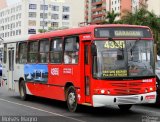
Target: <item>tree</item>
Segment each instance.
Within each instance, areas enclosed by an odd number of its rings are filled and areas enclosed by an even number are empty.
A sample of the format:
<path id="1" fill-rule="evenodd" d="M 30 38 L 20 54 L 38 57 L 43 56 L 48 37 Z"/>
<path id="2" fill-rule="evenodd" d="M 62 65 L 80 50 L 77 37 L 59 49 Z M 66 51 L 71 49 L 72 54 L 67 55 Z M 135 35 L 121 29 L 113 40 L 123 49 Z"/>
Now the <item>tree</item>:
<path id="1" fill-rule="evenodd" d="M 40 33 L 44 33 L 48 31 L 45 29 L 39 29 L 38 32 Z"/>
<path id="2" fill-rule="evenodd" d="M 151 28 L 154 35 L 153 34 L 155 41 L 155 43 L 158 43 L 160 40 L 159 36 L 160 24 L 158 21 L 158 17 L 152 12 L 149 11 L 144 8 L 142 8 L 138 10 L 134 13 L 130 12 L 131 11 L 126 11 L 126 14 L 122 17 L 121 21 L 123 21 L 121 22 L 125 24 L 140 25 L 149 26 Z"/>
<path id="3" fill-rule="evenodd" d="M 159 30 L 160 28 L 159 24 L 157 20 L 158 20 L 158 17 L 152 12 L 147 11 L 145 8 L 142 8 L 138 10 L 134 13 L 130 12 L 131 11 L 126 11 L 126 13 L 122 18 L 122 22 L 125 24 L 143 25 L 148 26 L 153 30 Z"/>
<path id="4" fill-rule="evenodd" d="M 109 12 L 111 11 L 106 12 L 106 16 L 104 21 L 103 24 L 108 23 L 109 24 L 113 24 L 118 22 L 115 21 L 116 17 L 117 17 L 121 14 L 117 13 L 115 13 L 114 10 L 113 11 Z M 107 20 L 107 21 L 106 22 L 106 20 Z"/>

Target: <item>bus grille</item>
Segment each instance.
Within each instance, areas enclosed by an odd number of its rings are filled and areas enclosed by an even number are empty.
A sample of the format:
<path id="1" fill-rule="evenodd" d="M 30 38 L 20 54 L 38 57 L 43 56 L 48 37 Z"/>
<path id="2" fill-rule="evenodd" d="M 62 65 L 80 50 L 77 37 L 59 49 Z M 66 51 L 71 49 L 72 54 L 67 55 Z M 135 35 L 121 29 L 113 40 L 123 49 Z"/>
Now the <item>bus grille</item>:
<path id="1" fill-rule="evenodd" d="M 138 96 L 134 96 L 132 97 L 117 97 L 117 102 L 119 103 L 123 103 L 124 104 L 125 103 L 130 104 L 137 103 L 139 101 Z"/>
<path id="2" fill-rule="evenodd" d="M 115 93 L 115 94 L 120 95 L 131 95 L 140 94 L 141 93 L 141 89 L 143 82 L 126 82 L 124 83 L 112 83 L 113 89 Z"/>

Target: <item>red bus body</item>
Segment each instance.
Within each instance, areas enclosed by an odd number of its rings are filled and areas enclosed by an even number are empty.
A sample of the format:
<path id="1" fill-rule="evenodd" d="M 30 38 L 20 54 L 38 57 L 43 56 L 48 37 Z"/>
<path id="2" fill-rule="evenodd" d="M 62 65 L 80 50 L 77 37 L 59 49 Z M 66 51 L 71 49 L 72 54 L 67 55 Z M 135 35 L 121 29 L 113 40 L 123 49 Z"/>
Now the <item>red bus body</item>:
<path id="1" fill-rule="evenodd" d="M 42 39 L 47 39 L 51 40 L 51 38 L 60 37 L 64 38 L 69 36 L 73 36 L 75 35 L 79 37 L 79 51 L 78 55 L 79 60 L 77 64 L 66 64 L 62 63 L 58 64 L 48 63 L 42 64 L 36 63 L 42 65 L 46 65 L 48 69 L 48 79 L 47 83 L 29 82 L 26 81 L 26 93 L 29 94 L 42 97 L 54 99 L 64 101 L 66 101 L 66 91 L 69 86 L 73 86 L 76 90 L 77 103 L 80 104 L 93 106 L 98 107 L 109 105 L 137 104 L 146 103 L 154 103 L 156 98 L 156 81 L 155 77 L 149 77 L 151 78 L 146 77 L 137 79 L 129 78 L 125 78 L 120 80 L 118 79 L 102 79 L 94 78 L 92 73 L 93 71 L 92 67 L 93 61 L 92 59 L 91 48 L 88 48 L 88 64 L 85 64 L 85 45 L 91 47 L 91 43 L 95 40 L 102 40 L 107 38 L 96 38 L 94 35 L 95 28 L 113 28 L 113 29 L 117 27 L 122 28 L 120 27 L 126 28 L 130 27 L 131 28 L 150 28 L 143 26 L 119 25 L 92 25 L 84 27 L 62 30 L 56 31 L 39 34 L 33 35 L 29 37 L 28 42 L 34 41 L 38 41 Z M 117 37 L 112 39 L 126 39 L 130 40 L 130 38 Z M 146 40 L 153 40 L 152 36 L 151 38 L 140 38 Z M 30 63 L 27 64 L 30 65 Z"/>

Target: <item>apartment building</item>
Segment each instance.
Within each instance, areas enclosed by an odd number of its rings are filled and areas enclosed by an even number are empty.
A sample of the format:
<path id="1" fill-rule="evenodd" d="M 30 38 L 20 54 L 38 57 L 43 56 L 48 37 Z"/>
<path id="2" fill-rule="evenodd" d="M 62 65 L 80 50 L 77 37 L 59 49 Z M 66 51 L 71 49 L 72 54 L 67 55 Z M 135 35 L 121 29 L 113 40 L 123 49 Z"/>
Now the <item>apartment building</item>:
<path id="1" fill-rule="evenodd" d="M 114 10 L 115 13 L 120 13 L 120 16 L 116 18 L 117 20 L 121 18 L 125 13 L 126 11 L 130 11 L 134 12 L 136 10 L 140 7 L 139 0 L 85 0 L 85 22 L 90 23 L 96 24 L 100 23 L 105 20 L 106 16 L 106 12 L 109 11 L 110 11 L 110 12 Z"/>
<path id="2" fill-rule="evenodd" d="M 73 5 L 66 1 L 71 1 L 71 0 L 22 0 L 21 2 L 11 6 L 9 6 L 0 10 L 0 38 L 1 36 L 4 40 L 6 39 L 23 35 L 37 34 L 39 29 L 46 29 L 51 28 L 49 27 L 57 29 L 55 28 L 69 27 L 67 28 L 73 27 L 77 27 L 80 22 L 84 21 L 84 14 L 78 14 L 80 13 L 84 13 L 84 7 L 81 9 L 73 10 L 74 7 L 76 2 L 72 1 L 74 4 Z M 84 6 L 84 3 L 80 2 L 78 4 Z M 73 14 L 72 10 L 73 11 L 75 12 Z M 75 17 L 78 16 L 78 19 Z M 77 10 L 77 14 L 75 13 Z"/>

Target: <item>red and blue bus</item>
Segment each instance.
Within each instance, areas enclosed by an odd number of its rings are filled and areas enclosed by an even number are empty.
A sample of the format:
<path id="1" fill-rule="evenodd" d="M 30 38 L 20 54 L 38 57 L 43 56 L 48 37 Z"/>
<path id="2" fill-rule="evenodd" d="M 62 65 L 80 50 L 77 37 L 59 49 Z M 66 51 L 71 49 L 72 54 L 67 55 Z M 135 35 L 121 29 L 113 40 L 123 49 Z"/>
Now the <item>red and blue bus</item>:
<path id="1" fill-rule="evenodd" d="M 150 29 L 146 26 L 109 24 L 107 25 L 91 25 L 83 27 L 61 30 L 37 34 L 29 36 L 29 37 L 6 41 L 4 43 L 3 74 L 2 78 L 8 88 L 19 92 L 22 99 L 25 100 L 31 95 L 54 99 L 67 102 L 68 108 L 73 113 L 77 108 L 78 104 L 86 105 L 96 107 L 101 107 L 109 105 L 118 105 L 121 110 L 129 110 L 133 104 L 154 103 L 156 100 L 156 84 L 155 71 L 154 40 Z"/>

